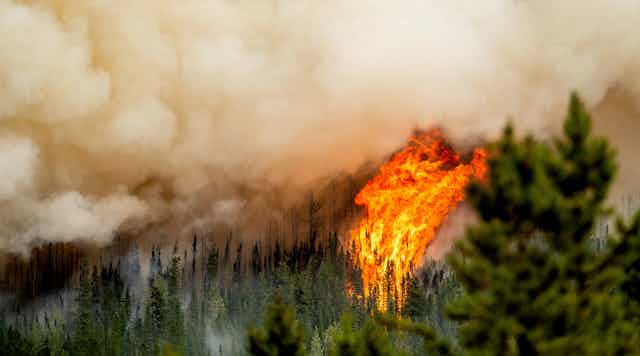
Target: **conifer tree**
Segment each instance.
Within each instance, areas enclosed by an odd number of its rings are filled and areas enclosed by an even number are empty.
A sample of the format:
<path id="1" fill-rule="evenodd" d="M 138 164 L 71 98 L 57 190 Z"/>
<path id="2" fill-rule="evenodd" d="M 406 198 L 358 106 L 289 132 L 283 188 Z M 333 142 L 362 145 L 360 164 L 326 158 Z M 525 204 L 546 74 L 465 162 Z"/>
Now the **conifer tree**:
<path id="1" fill-rule="evenodd" d="M 122 354 L 122 346 L 121 348 L 123 326 L 124 322 L 121 317 L 120 312 L 116 310 L 113 314 L 109 330 L 107 334 L 108 338 L 108 342 L 107 355 L 117 356 Z"/>
<path id="2" fill-rule="evenodd" d="M 96 333 L 96 328 L 94 319 L 93 306 L 94 278 L 91 278 L 87 261 L 83 260 L 81 265 L 80 276 L 80 286 L 78 291 L 77 302 L 78 307 L 74 339 L 74 353 L 83 354 L 97 354 L 100 346 Z"/>
<path id="3" fill-rule="evenodd" d="M 403 350 L 394 349 L 387 332 L 382 328 L 370 320 L 364 323 L 360 330 L 354 330 L 354 325 L 350 314 L 345 314 L 342 319 L 340 331 L 334 337 L 333 344 L 329 354 L 332 356 L 392 356 L 400 356 L 404 355 Z"/>
<path id="4" fill-rule="evenodd" d="M 144 335 L 142 335 L 143 343 L 143 347 L 147 353 L 158 353 L 158 340 L 166 340 L 166 328 L 168 307 L 167 304 L 167 296 L 166 288 L 163 282 L 159 277 L 155 277 L 152 281 L 145 307 L 145 311 L 143 331 Z"/>
<path id="5" fill-rule="evenodd" d="M 413 277 L 409 277 L 408 289 L 407 298 L 404 306 L 402 310 L 403 316 L 409 318 L 413 320 L 420 320 L 424 318 L 426 314 L 426 307 L 427 299 L 423 287 L 419 284 L 418 280 L 415 276 Z"/>
<path id="6" fill-rule="evenodd" d="M 302 329 L 295 318 L 295 313 L 293 309 L 284 304 L 280 297 L 276 296 L 268 308 L 264 323 L 263 329 L 251 329 L 248 334 L 248 350 L 251 355 L 256 356 L 302 356 L 306 355 L 304 347 L 304 338 Z"/>
<path id="7" fill-rule="evenodd" d="M 588 238 L 597 217 L 607 215 L 603 203 L 615 172 L 614 153 L 605 140 L 590 137 L 591 120 L 580 100 L 573 94 L 564 125 L 564 137 L 551 143 L 535 141 L 531 136 L 518 141 L 511 128 L 507 126 L 502 138 L 490 147 L 488 154 L 489 173 L 486 182 L 476 182 L 469 188 L 469 200 L 479 214 L 480 223 L 468 230 L 466 238 L 457 245 L 458 250 L 449 260 L 466 291 L 466 295 L 454 302 L 449 311 L 449 316 L 461 322 L 460 343 L 469 354 L 534 355 L 608 355 L 640 352 L 636 329 L 625 320 L 625 308 L 620 293 L 611 293 L 624 275 L 615 264 L 602 262 L 609 256 L 598 256 L 589 245 Z"/>
<path id="8" fill-rule="evenodd" d="M 175 348 L 180 349 L 184 344 L 184 313 L 182 309 L 182 305 L 180 291 L 181 286 L 180 265 L 181 262 L 180 257 L 174 255 L 169 266 L 167 273 L 167 284 L 168 288 L 167 305 L 167 321 L 168 339 Z"/>

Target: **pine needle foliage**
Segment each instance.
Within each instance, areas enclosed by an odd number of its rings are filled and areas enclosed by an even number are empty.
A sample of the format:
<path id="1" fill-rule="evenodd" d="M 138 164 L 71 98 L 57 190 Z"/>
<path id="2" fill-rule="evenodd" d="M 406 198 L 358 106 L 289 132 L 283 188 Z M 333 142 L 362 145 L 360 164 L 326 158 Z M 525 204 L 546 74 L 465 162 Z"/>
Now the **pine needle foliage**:
<path id="1" fill-rule="evenodd" d="M 551 143 L 538 141 L 529 136 L 518 141 L 511 127 L 505 129 L 502 138 L 489 147 L 489 175 L 485 181 L 472 184 L 468 192 L 469 200 L 479 215 L 480 222 L 468 230 L 466 237 L 457 246 L 457 252 L 448 259 L 467 294 L 450 305 L 448 315 L 460 323 L 460 343 L 466 353 L 474 355 L 599 355 L 640 353 L 638 333 L 627 317 L 623 294 L 613 292 L 623 280 L 624 272 L 620 264 L 604 262 L 613 259 L 606 254 L 597 255 L 587 241 L 597 218 L 609 214 L 604 202 L 616 170 L 613 151 L 605 140 L 590 137 L 591 120 L 578 96 L 573 94 L 564 124 L 564 136 Z"/>
<path id="2" fill-rule="evenodd" d="M 279 296 L 275 296 L 273 302 L 268 306 L 263 329 L 251 329 L 248 334 L 248 351 L 255 356 L 302 356 L 306 355 L 304 346 L 305 342 L 304 334 L 302 328 L 298 325 L 293 308 L 287 306 Z"/>

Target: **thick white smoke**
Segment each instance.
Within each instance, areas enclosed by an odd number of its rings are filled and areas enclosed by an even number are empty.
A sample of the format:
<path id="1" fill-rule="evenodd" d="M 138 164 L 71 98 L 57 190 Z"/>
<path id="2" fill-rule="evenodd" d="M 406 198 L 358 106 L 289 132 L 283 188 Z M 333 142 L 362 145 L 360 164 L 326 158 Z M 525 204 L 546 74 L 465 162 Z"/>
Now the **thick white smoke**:
<path id="1" fill-rule="evenodd" d="M 444 126 L 457 139 L 494 135 L 511 115 L 520 128 L 546 134 L 557 129 L 569 92 L 576 88 L 591 107 L 606 107 L 612 96 L 627 98 L 615 114 L 636 129 L 634 99 L 640 95 L 640 1 L 622 0 L 509 1 L 505 0 L 397 0 L 260 1 L 250 0 L 97 0 L 87 1 L 53 0 L 28 1 L 0 0 L 0 251 L 24 252 L 40 241 L 84 241 L 107 243 L 118 229 L 133 228 L 169 213 L 186 213 L 195 203 L 216 206 L 213 196 L 226 201 L 235 197 L 225 194 L 236 181 L 258 189 L 271 185 L 302 187 L 317 178 L 353 169 L 367 159 L 381 156 L 400 146 L 414 127 Z M 605 114 L 597 126 L 616 126 L 610 120 Z"/>

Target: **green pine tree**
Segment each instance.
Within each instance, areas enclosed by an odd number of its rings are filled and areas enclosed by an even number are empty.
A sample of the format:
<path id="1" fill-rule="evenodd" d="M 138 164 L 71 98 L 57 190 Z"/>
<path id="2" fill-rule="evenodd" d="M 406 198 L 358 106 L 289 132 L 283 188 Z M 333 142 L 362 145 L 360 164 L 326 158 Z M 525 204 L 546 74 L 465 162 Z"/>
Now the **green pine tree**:
<path id="1" fill-rule="evenodd" d="M 117 356 L 122 354 L 122 333 L 124 329 L 124 321 L 123 321 L 119 311 L 114 311 L 110 325 L 107 335 L 108 336 L 107 340 L 108 342 L 107 347 L 107 355 Z"/>
<path id="2" fill-rule="evenodd" d="M 251 355 L 258 356 L 302 356 L 306 355 L 304 347 L 304 338 L 302 329 L 295 318 L 295 313 L 293 309 L 284 304 L 281 298 L 276 296 L 273 301 L 268 307 L 263 329 L 251 329 L 248 333 L 248 350 Z"/>
<path id="3" fill-rule="evenodd" d="M 401 356 L 405 354 L 402 349 L 394 349 L 388 334 L 384 329 L 370 320 L 366 321 L 360 330 L 355 330 L 353 320 L 349 314 L 345 314 L 342 319 L 340 331 L 333 337 L 331 348 L 329 352 L 330 356 Z"/>
<path id="4" fill-rule="evenodd" d="M 87 261 L 83 259 L 79 277 L 80 286 L 78 291 L 77 302 L 78 307 L 73 346 L 74 353 L 81 355 L 98 355 L 100 350 L 100 342 L 97 334 L 93 308 L 95 284 L 95 279 L 91 277 Z"/>
<path id="5" fill-rule="evenodd" d="M 490 355 L 608 355 L 640 352 L 638 333 L 625 319 L 626 310 L 620 293 L 611 293 L 624 275 L 615 264 L 602 262 L 608 256 L 597 256 L 587 241 L 596 219 L 607 214 L 603 204 L 615 172 L 614 153 L 605 140 L 590 137 L 591 120 L 580 100 L 575 94 L 571 99 L 564 127 L 564 137 L 551 143 L 535 141 L 531 136 L 517 141 L 510 126 L 505 130 L 503 137 L 489 148 L 488 156 L 489 174 L 486 183 L 476 182 L 469 187 L 469 200 L 478 213 L 481 221 L 467 232 L 466 238 L 457 245 L 457 251 L 449 260 L 458 278 L 466 290 L 466 294 L 450 306 L 449 316 L 461 322 L 459 343 L 469 354 Z"/>
<path id="6" fill-rule="evenodd" d="M 413 320 L 422 320 L 426 315 L 427 302 L 427 298 L 425 292 L 423 288 L 420 284 L 416 276 L 412 277 L 409 277 L 408 289 L 407 298 L 404 306 L 402 310 L 403 317 L 409 318 Z"/>
<path id="7" fill-rule="evenodd" d="M 167 325 L 167 333 L 168 341 L 181 353 L 184 345 L 184 313 L 180 294 L 181 288 L 181 284 L 180 265 L 181 261 L 178 256 L 173 256 L 167 272 L 168 297 L 167 295 L 167 315 L 166 319 Z"/>
<path id="8" fill-rule="evenodd" d="M 145 353 L 158 354 L 160 341 L 167 339 L 167 327 L 168 311 L 166 286 L 158 276 L 152 280 L 145 306 L 144 324 L 142 328 L 143 335 L 141 335 L 142 343 L 142 347 Z"/>

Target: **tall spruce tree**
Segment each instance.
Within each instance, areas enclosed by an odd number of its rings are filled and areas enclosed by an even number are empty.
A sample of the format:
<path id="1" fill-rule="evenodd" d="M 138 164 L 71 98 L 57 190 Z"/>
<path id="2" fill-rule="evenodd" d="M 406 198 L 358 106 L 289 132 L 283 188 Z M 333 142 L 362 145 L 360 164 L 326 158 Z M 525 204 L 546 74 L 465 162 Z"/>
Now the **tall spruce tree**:
<path id="1" fill-rule="evenodd" d="M 148 292 L 148 296 L 145 305 L 145 313 L 142 339 L 143 343 L 142 347 L 145 353 L 151 353 L 155 354 L 159 352 L 158 344 L 160 340 L 167 340 L 167 334 L 166 330 L 168 315 L 167 294 L 166 287 L 160 277 L 153 278 Z"/>
<path id="2" fill-rule="evenodd" d="M 409 277 L 407 298 L 404 306 L 402 310 L 403 316 L 409 318 L 413 320 L 420 320 L 424 318 L 426 314 L 427 302 L 427 298 L 423 288 L 418 282 L 418 278 L 414 276 L 415 277 Z"/>
<path id="3" fill-rule="evenodd" d="M 457 245 L 457 252 L 448 259 L 466 291 L 465 295 L 450 306 L 449 316 L 461 322 L 459 343 L 470 354 L 493 355 L 602 355 L 640 353 L 639 333 L 627 320 L 623 295 L 612 291 L 620 285 L 624 275 L 619 265 L 606 262 L 612 260 L 608 254 L 597 255 L 587 242 L 596 218 L 608 214 L 602 206 L 615 173 L 614 153 L 605 140 L 590 137 L 591 120 L 578 97 L 573 94 L 564 125 L 564 136 L 552 143 L 539 142 L 530 137 L 517 141 L 511 128 L 507 126 L 501 139 L 489 147 L 488 157 L 489 173 L 486 181 L 472 184 L 469 190 L 469 200 L 478 213 L 480 220 Z"/>
<path id="4" fill-rule="evenodd" d="M 167 280 L 167 314 L 166 319 L 168 335 L 168 339 L 174 347 L 180 351 L 184 345 L 184 312 L 183 312 L 180 292 L 182 287 L 181 282 L 181 277 L 180 268 L 181 262 L 180 257 L 174 255 L 168 268 L 166 280 Z"/>
<path id="5" fill-rule="evenodd" d="M 93 302 L 94 279 L 90 277 L 89 267 L 87 261 L 82 260 L 79 281 L 80 284 L 77 297 L 77 304 L 78 306 L 73 347 L 73 353 L 85 355 L 97 355 L 100 349 L 100 343 L 96 331 L 96 324 L 94 319 Z"/>

